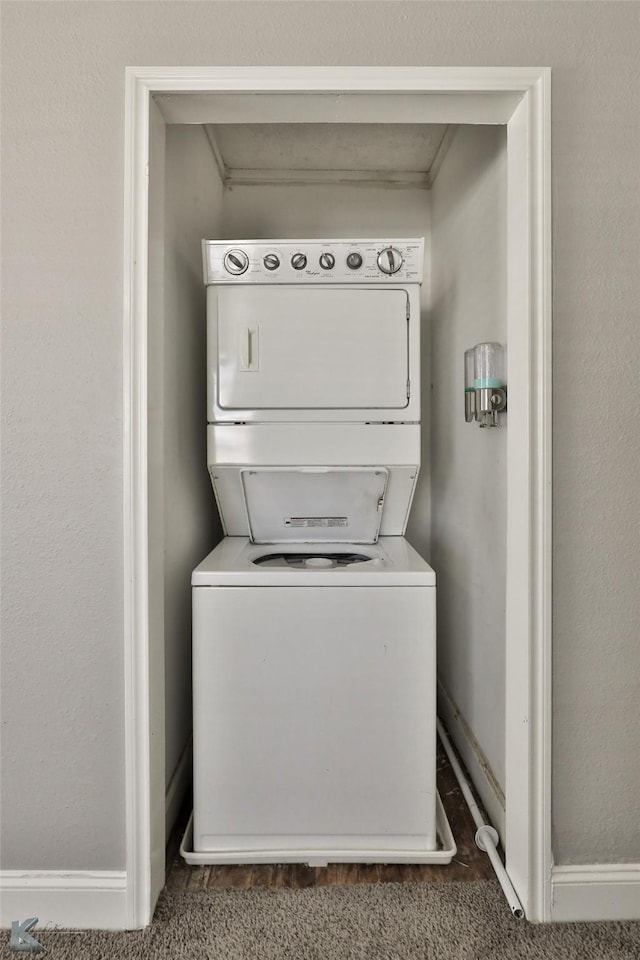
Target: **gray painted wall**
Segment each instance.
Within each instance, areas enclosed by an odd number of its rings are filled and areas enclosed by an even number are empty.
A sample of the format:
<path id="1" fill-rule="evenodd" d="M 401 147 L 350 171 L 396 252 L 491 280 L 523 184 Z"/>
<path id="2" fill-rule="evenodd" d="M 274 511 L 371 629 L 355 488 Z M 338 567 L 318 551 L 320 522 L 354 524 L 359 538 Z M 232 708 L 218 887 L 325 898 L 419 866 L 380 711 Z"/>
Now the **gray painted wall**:
<path id="1" fill-rule="evenodd" d="M 640 859 L 637 701 L 639 594 L 635 574 L 638 518 L 637 383 L 640 188 L 637 65 L 640 6 L 626 3 L 197 3 L 17 3 L 3 4 L 3 438 L 3 711 L 3 863 L 6 868 L 121 869 L 124 865 L 123 599 L 122 594 L 122 245 L 124 67 L 128 64 L 547 65 L 553 68 L 554 328 L 554 732 L 553 830 L 556 859 L 564 863 Z M 598 406 L 593 403 L 593 383 L 607 385 Z M 37 776 L 37 790 L 27 785 L 26 770 Z"/>
<path id="2" fill-rule="evenodd" d="M 508 413 L 501 418 L 499 429 L 482 429 L 463 420 L 463 354 L 480 341 L 506 342 L 506 128 L 500 126 L 458 127 L 432 190 L 432 230 L 431 379 L 432 383 L 431 459 L 432 501 L 432 561 L 438 577 L 438 678 L 471 730 L 504 793 L 505 735 L 506 455 Z"/>

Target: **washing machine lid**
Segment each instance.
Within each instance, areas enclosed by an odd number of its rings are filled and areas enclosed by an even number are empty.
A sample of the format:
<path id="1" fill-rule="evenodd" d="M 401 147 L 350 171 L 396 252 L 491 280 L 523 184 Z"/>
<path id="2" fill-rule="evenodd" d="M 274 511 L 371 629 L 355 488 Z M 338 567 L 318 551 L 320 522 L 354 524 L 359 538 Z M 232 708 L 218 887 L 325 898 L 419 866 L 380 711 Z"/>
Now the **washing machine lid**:
<path id="1" fill-rule="evenodd" d="M 251 540 L 257 543 L 299 542 L 304 543 L 338 542 L 375 543 L 378 539 L 389 472 L 385 467 L 272 467 L 268 468 L 248 468 L 240 471 L 244 500 Z"/>

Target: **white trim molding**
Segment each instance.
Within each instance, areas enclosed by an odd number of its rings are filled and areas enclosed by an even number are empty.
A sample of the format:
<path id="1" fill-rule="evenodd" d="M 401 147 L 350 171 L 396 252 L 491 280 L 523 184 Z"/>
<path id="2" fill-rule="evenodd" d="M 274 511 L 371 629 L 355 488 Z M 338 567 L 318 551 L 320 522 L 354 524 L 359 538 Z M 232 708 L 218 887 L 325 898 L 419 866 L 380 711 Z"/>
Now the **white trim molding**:
<path id="1" fill-rule="evenodd" d="M 127 876 L 125 871 L 1 871 L 0 876 L 0 924 L 3 928 L 10 927 L 13 921 L 23 921 L 31 917 L 38 917 L 37 930 L 52 928 L 95 929 L 123 929 L 127 927 Z M 46 949 L 45 938 L 39 938 L 42 942 Z"/>
<path id="2" fill-rule="evenodd" d="M 509 439 L 507 455 L 507 553 L 506 620 L 505 841 L 506 867 L 529 920 L 550 920 L 551 828 L 551 640 L 552 493 L 551 316 L 551 159 L 550 70 L 543 70 L 520 102 L 507 126 L 507 223 L 508 243 L 507 324 L 509 383 L 524 381 L 528 387 L 509 394 Z"/>
<path id="3" fill-rule="evenodd" d="M 125 711 L 127 918 L 124 927 L 143 927 L 150 922 L 158 893 L 151 891 L 151 798 L 149 642 L 148 472 L 147 407 L 147 302 L 149 133 L 150 125 L 150 89 L 131 71 L 126 71 L 125 160 L 123 363 L 123 472 Z"/>
<path id="4" fill-rule="evenodd" d="M 509 875 L 530 920 L 551 919 L 550 747 L 551 687 L 551 295 L 550 72 L 548 68 L 404 67 L 129 67 L 126 78 L 124 324 L 124 491 L 126 770 L 128 927 L 148 925 L 163 882 L 159 826 L 165 815 L 164 744 L 154 660 L 160 645 L 149 577 L 157 563 L 148 537 L 155 521 L 149 514 L 148 267 L 149 178 L 153 165 L 152 105 L 165 123 L 278 122 L 320 122 L 329 118 L 339 122 L 498 123 L 507 125 L 508 187 L 507 192 L 508 232 L 509 453 L 507 467 L 507 687 L 505 842 Z"/>
<path id="5" fill-rule="evenodd" d="M 598 864 L 559 866 L 553 868 L 551 878 L 552 892 L 551 917 L 552 921 L 597 921 L 640 920 L 640 863 Z"/>

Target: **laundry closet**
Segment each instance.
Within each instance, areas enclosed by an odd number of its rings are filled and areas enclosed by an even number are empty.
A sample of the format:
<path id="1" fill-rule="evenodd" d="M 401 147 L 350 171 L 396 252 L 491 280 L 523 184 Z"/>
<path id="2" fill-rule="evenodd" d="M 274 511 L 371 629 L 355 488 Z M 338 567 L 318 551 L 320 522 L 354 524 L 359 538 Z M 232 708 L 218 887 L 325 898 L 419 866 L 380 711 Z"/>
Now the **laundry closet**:
<path id="1" fill-rule="evenodd" d="M 501 830 L 504 822 L 504 704 L 507 415 L 494 430 L 465 422 L 463 353 L 481 341 L 506 342 L 506 129 L 502 126 L 460 126 L 404 124 L 168 124 L 162 194 L 150 205 L 163 215 L 163 244 L 156 251 L 157 273 L 151 276 L 150 300 L 156 302 L 163 332 L 149 358 L 164 371 L 152 407 L 161 423 L 164 575 L 165 695 L 167 828 L 172 827 L 190 777 L 191 701 L 191 572 L 223 536 L 207 466 L 207 368 L 205 287 L 203 283 L 201 240 L 344 239 L 424 238 L 423 279 L 419 294 L 421 358 L 421 438 L 420 467 L 405 536 L 435 571 L 437 580 L 438 710 L 463 757 L 494 824 Z"/>

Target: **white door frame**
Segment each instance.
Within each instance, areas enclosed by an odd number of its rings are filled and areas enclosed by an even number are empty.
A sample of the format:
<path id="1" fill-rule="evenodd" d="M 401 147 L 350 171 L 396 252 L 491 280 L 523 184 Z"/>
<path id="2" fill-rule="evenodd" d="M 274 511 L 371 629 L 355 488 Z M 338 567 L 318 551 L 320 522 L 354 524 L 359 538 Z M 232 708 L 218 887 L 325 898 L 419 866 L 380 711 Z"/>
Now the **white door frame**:
<path id="1" fill-rule="evenodd" d="M 164 119 L 211 123 L 217 116 L 268 119 L 339 120 L 392 122 L 411 117 L 414 122 L 507 123 L 508 178 L 508 260 L 509 436 L 507 470 L 506 846 L 507 870 L 530 920 L 548 920 L 551 915 L 551 788 L 551 295 L 550 70 L 546 68 L 322 68 L 228 68 L 127 68 L 125 157 L 124 350 L 124 486 L 127 925 L 132 928 L 148 925 L 164 879 L 164 705 L 157 661 L 165 639 L 154 627 L 149 575 L 156 561 L 148 536 L 153 524 L 149 495 L 148 271 L 150 131 L 152 124 L 152 97 L 159 99 Z"/>

